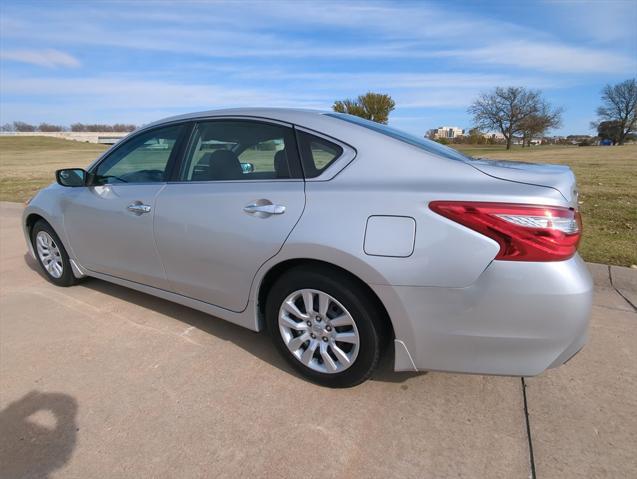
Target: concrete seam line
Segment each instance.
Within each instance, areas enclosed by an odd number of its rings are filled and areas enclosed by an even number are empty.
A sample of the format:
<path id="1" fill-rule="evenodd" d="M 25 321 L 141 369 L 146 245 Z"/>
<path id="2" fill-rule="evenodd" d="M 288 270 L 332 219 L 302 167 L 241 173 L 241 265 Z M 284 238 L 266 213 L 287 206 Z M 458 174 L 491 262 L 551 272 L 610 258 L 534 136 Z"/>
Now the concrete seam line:
<path id="1" fill-rule="evenodd" d="M 529 450 L 529 457 L 531 470 L 530 479 L 537 479 L 534 456 L 533 446 L 528 408 L 528 403 L 526 391 L 527 386 L 526 385 L 524 377 L 521 377 L 521 382 L 523 397 L 524 406 L 525 420 L 527 435 Z"/>
<path id="2" fill-rule="evenodd" d="M 608 269 L 609 279 L 611 285 L 614 290 L 637 312 L 637 306 L 632 303 L 613 283 L 612 272 L 611 265 L 608 265 Z"/>

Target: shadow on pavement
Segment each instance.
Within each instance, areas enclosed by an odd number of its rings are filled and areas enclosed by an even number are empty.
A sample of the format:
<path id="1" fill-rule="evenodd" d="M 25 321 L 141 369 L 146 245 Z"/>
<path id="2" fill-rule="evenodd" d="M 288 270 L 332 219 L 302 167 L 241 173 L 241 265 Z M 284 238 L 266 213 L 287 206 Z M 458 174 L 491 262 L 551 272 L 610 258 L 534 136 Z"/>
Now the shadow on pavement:
<path id="1" fill-rule="evenodd" d="M 2 477 L 13 478 L 35 477 L 45 478 L 68 462 L 71 457 L 76 444 L 77 431 L 76 418 L 78 407 L 76 400 L 67 394 L 32 391 L 21 398 L 11 403 L 0 412 L 0 465 Z"/>
<path id="2" fill-rule="evenodd" d="M 81 282 L 82 286 L 116 298 L 171 317 L 221 339 L 232 342 L 246 351 L 266 362 L 284 371 L 297 377 L 302 377 L 292 369 L 279 354 L 266 333 L 260 334 L 199 311 L 144 293 L 111 283 L 93 278 L 87 278 Z M 412 377 L 424 374 L 411 372 L 393 372 L 393 359 L 394 355 L 393 344 L 390 344 L 382 357 L 378 368 L 372 376 L 371 380 L 386 382 L 401 383 Z M 25 263 L 33 270 L 44 276 L 35 260 L 27 253 L 25 257 Z"/>

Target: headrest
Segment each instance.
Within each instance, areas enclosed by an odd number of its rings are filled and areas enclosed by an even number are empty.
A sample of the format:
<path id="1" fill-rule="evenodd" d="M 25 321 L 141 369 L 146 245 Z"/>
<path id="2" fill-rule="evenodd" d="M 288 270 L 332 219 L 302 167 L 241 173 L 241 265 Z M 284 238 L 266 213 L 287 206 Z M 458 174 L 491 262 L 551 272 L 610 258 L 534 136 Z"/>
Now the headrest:
<path id="1" fill-rule="evenodd" d="M 277 151 L 274 157 L 274 168 L 278 179 L 279 178 L 290 178 L 290 174 L 286 151 L 284 148 L 283 150 Z"/>
<path id="2" fill-rule="evenodd" d="M 197 164 L 193 173 L 193 181 L 208 181 L 241 179 L 243 174 L 239 160 L 236 154 L 229 150 L 221 149 L 204 155 Z"/>

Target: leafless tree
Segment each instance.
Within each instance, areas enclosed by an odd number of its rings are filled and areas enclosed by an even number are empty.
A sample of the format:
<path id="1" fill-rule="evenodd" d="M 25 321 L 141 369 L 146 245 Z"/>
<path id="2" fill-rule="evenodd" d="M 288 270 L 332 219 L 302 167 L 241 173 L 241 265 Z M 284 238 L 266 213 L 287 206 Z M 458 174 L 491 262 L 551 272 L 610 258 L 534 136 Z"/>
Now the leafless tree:
<path id="1" fill-rule="evenodd" d="M 506 141 L 506 148 L 510 149 L 512 141 L 514 135 L 523 133 L 524 124 L 533 116 L 542 116 L 544 107 L 553 112 L 546 101 L 542 99 L 541 91 L 535 90 L 528 90 L 522 87 L 497 87 L 493 91 L 483 94 L 468 108 L 468 112 L 472 114 L 475 127 L 482 130 L 491 131 L 496 130 L 502 133 Z M 561 110 L 554 110 L 559 112 L 561 116 Z"/>
<path id="2" fill-rule="evenodd" d="M 347 113 L 380 123 L 387 124 L 389 115 L 395 108 L 395 103 L 391 96 L 387 94 L 369 92 L 364 95 L 361 95 L 355 100 L 348 99 L 340 101 L 335 101 L 332 109 L 336 112 Z"/>
<path id="3" fill-rule="evenodd" d="M 615 85 L 606 85 L 602 91 L 602 105 L 597 109 L 598 121 L 591 126 L 598 128 L 602 122 L 617 122 L 614 124 L 619 126 L 619 134 L 617 138 L 617 143 L 622 145 L 629 134 L 637 130 L 637 81 L 633 78 Z"/>
<path id="4" fill-rule="evenodd" d="M 59 132 L 64 131 L 64 127 L 60 125 L 48 124 L 50 123 L 42 122 L 38 127 L 38 131 L 43 132 Z"/>
<path id="5" fill-rule="evenodd" d="M 521 122 L 521 128 L 523 139 L 522 147 L 525 145 L 530 146 L 530 141 L 536 137 L 541 136 L 549 129 L 559 128 L 561 124 L 561 117 L 563 110 L 562 108 L 554 108 L 544 100 L 540 100 L 539 109 L 538 113 L 529 116 Z"/>
<path id="6" fill-rule="evenodd" d="M 132 124 L 114 124 L 112 127 L 114 132 L 131 132 L 135 130 L 136 126 Z"/>
<path id="7" fill-rule="evenodd" d="M 20 132 L 32 132 L 36 131 L 36 126 L 24 122 L 18 121 L 14 121 L 13 123 L 13 127 L 15 131 Z"/>

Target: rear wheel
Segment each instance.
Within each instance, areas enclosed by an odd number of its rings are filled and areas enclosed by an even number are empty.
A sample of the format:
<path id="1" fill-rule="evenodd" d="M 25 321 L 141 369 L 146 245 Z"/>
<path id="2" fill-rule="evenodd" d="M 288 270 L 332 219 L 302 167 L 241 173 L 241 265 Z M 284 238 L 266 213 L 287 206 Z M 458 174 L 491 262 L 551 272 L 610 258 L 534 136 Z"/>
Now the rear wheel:
<path id="1" fill-rule="evenodd" d="M 39 264 L 48 280 L 54 284 L 61 286 L 70 286 L 78 282 L 72 271 L 68 255 L 58 236 L 49 224 L 41 220 L 33 226 L 31 234 L 32 244 Z"/>
<path id="2" fill-rule="evenodd" d="M 266 303 L 266 319 L 271 336 L 276 346 L 288 362 L 305 377 L 319 384 L 331 387 L 349 387 L 361 383 L 369 377 L 378 363 L 381 348 L 382 316 L 368 292 L 353 279 L 326 268 L 317 271 L 299 267 L 289 271 L 279 278 L 270 291 Z"/>

